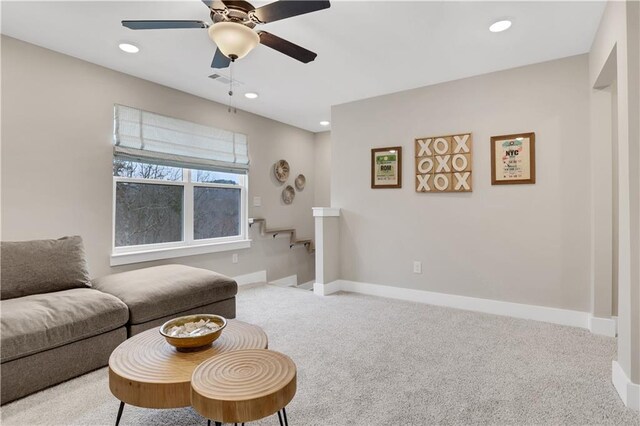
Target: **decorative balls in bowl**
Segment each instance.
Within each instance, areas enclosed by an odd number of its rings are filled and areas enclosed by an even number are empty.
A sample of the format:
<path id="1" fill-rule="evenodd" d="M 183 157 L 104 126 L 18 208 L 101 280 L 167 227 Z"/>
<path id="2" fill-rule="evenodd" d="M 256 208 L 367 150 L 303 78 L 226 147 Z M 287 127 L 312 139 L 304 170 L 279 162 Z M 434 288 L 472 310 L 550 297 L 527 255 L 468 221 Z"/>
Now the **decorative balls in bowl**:
<path id="1" fill-rule="evenodd" d="M 226 319 L 222 316 L 210 314 L 198 314 L 179 317 L 165 322 L 160 328 L 160 333 L 167 341 L 171 345 L 175 347 L 179 350 L 193 350 L 207 346 L 219 338 L 227 323 Z"/>

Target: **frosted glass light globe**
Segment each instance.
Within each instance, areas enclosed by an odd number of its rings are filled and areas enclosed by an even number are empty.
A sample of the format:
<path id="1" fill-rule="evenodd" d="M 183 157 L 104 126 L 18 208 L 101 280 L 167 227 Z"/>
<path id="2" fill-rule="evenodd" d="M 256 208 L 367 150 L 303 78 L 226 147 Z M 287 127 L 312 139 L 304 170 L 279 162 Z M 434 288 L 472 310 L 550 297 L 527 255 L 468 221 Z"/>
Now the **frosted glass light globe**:
<path id="1" fill-rule="evenodd" d="M 245 57 L 259 43 L 260 39 L 257 33 L 251 29 L 239 23 L 231 22 L 219 22 L 209 27 L 208 32 L 210 37 L 224 55 L 234 60 Z"/>

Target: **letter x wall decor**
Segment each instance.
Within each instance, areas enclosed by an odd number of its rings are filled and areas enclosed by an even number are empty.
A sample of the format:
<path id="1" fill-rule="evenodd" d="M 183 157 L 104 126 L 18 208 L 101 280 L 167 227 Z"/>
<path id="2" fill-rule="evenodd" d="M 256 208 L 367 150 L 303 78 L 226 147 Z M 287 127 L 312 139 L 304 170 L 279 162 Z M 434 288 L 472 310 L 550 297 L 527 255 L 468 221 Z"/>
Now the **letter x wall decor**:
<path id="1" fill-rule="evenodd" d="M 420 138 L 415 139 L 416 192 L 472 192 L 472 133 L 466 133 L 456 135 Z"/>

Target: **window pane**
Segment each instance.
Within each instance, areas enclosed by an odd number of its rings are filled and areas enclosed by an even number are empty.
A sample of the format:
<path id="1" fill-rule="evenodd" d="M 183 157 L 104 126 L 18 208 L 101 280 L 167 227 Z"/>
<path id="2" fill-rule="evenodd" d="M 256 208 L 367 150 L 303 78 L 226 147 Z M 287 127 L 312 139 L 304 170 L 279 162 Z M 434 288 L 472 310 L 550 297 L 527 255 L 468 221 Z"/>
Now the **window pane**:
<path id="1" fill-rule="evenodd" d="M 215 172 L 211 171 L 197 170 L 192 170 L 192 182 L 207 183 L 229 184 L 240 185 L 240 175 L 231 173 Z"/>
<path id="2" fill-rule="evenodd" d="M 241 210 L 240 203 L 242 190 L 235 188 L 194 187 L 194 240 L 233 236 L 240 235 L 240 224 Z"/>
<path id="3" fill-rule="evenodd" d="M 149 184 L 118 182 L 116 186 L 116 206 L 115 243 L 116 247 L 182 241 L 183 207 L 183 187 L 175 185 Z"/>
<path id="4" fill-rule="evenodd" d="M 181 168 L 157 165 L 120 159 L 116 157 L 113 161 L 113 176 L 143 179 L 150 179 L 172 181 L 182 181 L 183 177 Z"/>

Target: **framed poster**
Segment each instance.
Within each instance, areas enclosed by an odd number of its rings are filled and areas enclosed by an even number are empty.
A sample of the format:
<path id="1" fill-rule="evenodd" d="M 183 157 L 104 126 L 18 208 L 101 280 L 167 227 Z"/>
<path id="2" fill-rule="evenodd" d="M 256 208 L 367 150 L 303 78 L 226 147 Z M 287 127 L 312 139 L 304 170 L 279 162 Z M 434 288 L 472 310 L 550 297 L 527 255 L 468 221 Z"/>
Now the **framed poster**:
<path id="1" fill-rule="evenodd" d="M 402 176 L 402 147 L 387 147 L 385 148 L 377 148 L 371 150 L 371 188 L 377 189 L 380 188 L 401 188 L 402 184 L 401 174 Z"/>
<path id="2" fill-rule="evenodd" d="M 535 133 L 524 133 L 491 137 L 491 181 L 492 185 L 510 184 L 534 184 L 536 179 L 535 172 Z"/>

